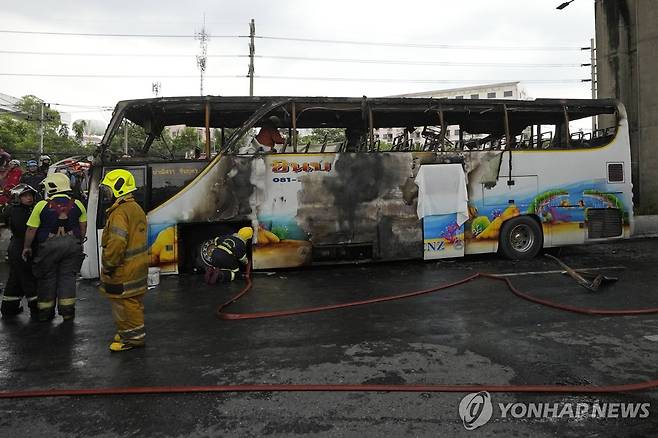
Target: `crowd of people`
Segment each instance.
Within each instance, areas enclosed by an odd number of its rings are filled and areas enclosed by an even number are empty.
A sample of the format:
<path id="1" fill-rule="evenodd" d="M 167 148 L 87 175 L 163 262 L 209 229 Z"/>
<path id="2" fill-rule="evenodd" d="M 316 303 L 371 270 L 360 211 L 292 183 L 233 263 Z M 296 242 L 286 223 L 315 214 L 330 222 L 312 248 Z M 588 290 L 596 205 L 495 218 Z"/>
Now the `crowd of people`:
<path id="1" fill-rule="evenodd" d="M 11 158 L 11 155 L 0 147 L 0 206 L 5 206 L 11 201 L 11 190 L 19 184 L 24 183 L 36 189 L 46 176 L 51 165 L 51 158 L 47 155 L 41 155 L 38 162 L 34 159 L 27 160 L 25 164 L 26 166 L 25 170 L 22 169 L 20 160 Z"/>

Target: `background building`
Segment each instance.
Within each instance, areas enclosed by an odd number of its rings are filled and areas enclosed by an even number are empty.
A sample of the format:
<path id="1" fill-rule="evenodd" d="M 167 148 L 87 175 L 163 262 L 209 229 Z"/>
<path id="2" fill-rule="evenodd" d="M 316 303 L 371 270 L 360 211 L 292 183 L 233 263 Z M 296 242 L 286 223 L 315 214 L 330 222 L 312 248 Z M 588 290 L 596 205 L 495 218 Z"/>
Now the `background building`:
<path id="1" fill-rule="evenodd" d="M 20 99 L 0 92 L 0 113 L 7 113 L 20 114 L 20 112 L 17 108 L 17 104 L 19 103 Z"/>
<path id="2" fill-rule="evenodd" d="M 655 174 L 658 169 L 658 70 L 658 0 L 596 0 L 595 5 L 598 98 L 617 98 L 624 103 L 629 117 L 635 205 L 640 213 L 658 213 L 658 179 Z M 602 126 L 605 120 L 601 120 Z"/>
<path id="3" fill-rule="evenodd" d="M 524 87 L 518 82 L 513 82 L 497 83 L 457 88 L 421 92 L 388 96 L 389 97 L 420 98 L 475 99 L 506 99 L 523 100 L 528 99 L 527 93 Z M 376 140 L 378 139 L 383 142 L 392 144 L 396 137 L 403 135 L 404 128 L 382 128 L 375 130 L 374 135 Z M 449 140 L 454 142 L 459 139 L 459 126 L 448 126 L 446 135 Z M 424 140 L 421 136 L 422 127 L 411 134 L 415 144 L 420 145 Z"/>

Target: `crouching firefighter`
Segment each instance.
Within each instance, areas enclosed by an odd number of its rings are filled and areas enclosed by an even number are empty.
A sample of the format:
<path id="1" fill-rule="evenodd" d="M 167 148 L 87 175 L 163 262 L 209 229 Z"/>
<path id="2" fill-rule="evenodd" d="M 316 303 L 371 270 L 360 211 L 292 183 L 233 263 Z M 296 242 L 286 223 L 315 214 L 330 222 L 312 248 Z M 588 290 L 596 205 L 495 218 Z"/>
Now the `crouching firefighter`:
<path id="1" fill-rule="evenodd" d="M 237 233 L 223 237 L 218 237 L 204 243 L 202 247 L 202 259 L 208 265 L 205 275 L 205 282 L 208 284 L 213 284 L 217 282 L 230 282 L 234 280 L 240 271 L 240 266 L 248 263 L 247 253 L 248 247 L 248 243 L 251 239 L 253 235 L 253 229 L 250 227 L 243 227 Z"/>
<path id="2" fill-rule="evenodd" d="M 32 272 L 31 260 L 23 260 L 22 255 L 28 219 L 33 209 L 37 191 L 29 185 L 21 183 L 11 190 L 12 203 L 7 212 L 7 219 L 12 235 L 8 249 L 9 273 L 0 309 L 3 318 L 9 318 L 19 314 L 24 310 L 21 305 L 22 297 L 25 296 L 30 312 L 31 319 L 37 319 L 37 300 L 36 281 Z"/>
<path id="3" fill-rule="evenodd" d="M 112 352 L 124 351 L 145 345 L 145 332 L 143 298 L 147 290 L 148 263 L 147 244 L 147 222 L 145 213 L 132 194 L 137 189 L 134 177 L 129 171 L 122 169 L 114 169 L 107 174 L 100 184 L 100 194 L 104 204 L 111 205 L 107 211 L 107 219 L 102 236 L 102 264 L 100 292 L 110 299 L 113 318 L 118 329 L 109 347 Z"/>
<path id="4" fill-rule="evenodd" d="M 87 223 L 86 210 L 82 203 L 71 198 L 69 178 L 61 173 L 52 173 L 42 181 L 46 198 L 36 204 L 27 222 L 27 228 L 22 255 L 25 261 L 32 255 L 32 244 L 35 238 L 38 246 L 33 261 L 33 272 L 37 279 L 38 307 L 38 321 L 47 321 L 54 318 L 56 303 L 58 312 L 65 320 L 71 320 L 75 317 L 76 279 L 84 258 L 82 243 L 86 233 Z"/>

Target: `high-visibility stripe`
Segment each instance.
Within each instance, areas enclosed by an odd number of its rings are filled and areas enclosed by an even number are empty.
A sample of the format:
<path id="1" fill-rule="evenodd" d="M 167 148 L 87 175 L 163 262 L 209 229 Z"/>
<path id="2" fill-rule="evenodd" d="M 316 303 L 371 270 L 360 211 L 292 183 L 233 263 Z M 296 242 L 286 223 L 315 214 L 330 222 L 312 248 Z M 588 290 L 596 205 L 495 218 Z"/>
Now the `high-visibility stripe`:
<path id="1" fill-rule="evenodd" d="M 109 229 L 109 232 L 118 236 L 124 239 L 127 239 L 128 235 L 128 231 L 127 231 L 115 226 L 111 226 Z"/>
<path id="2" fill-rule="evenodd" d="M 148 247 L 145 243 L 144 245 L 138 248 L 131 249 L 124 252 L 124 257 L 127 258 L 137 255 L 142 255 L 140 254 L 145 253 L 148 251 Z"/>
<path id="3" fill-rule="evenodd" d="M 75 304 L 76 300 L 76 298 L 59 298 L 58 300 L 58 304 L 62 306 L 70 306 Z"/>
<path id="4" fill-rule="evenodd" d="M 37 300 L 37 297 L 35 296 L 34 297 L 30 297 L 26 300 L 29 302 L 32 302 Z"/>
<path id="5" fill-rule="evenodd" d="M 122 339 L 140 339 L 145 337 L 145 331 L 143 330 L 139 332 L 134 332 L 127 331 L 119 332 Z"/>
<path id="6" fill-rule="evenodd" d="M 42 310 L 43 309 L 49 309 L 55 306 L 55 302 L 53 301 L 39 301 L 38 304 L 38 309 Z"/>
<path id="7" fill-rule="evenodd" d="M 139 326 L 131 329 L 121 330 L 118 332 L 124 334 L 128 334 L 133 332 L 138 333 L 140 333 L 144 331 L 145 326 L 143 324 Z"/>
<path id="8" fill-rule="evenodd" d="M 20 297 L 15 297 L 4 295 L 2 299 L 2 301 L 18 301 L 22 298 Z"/>
<path id="9" fill-rule="evenodd" d="M 130 282 L 120 284 L 106 283 L 102 283 L 101 287 L 104 292 L 113 295 L 120 295 L 134 292 L 134 291 L 146 288 L 147 286 L 147 276 L 144 276 Z"/>

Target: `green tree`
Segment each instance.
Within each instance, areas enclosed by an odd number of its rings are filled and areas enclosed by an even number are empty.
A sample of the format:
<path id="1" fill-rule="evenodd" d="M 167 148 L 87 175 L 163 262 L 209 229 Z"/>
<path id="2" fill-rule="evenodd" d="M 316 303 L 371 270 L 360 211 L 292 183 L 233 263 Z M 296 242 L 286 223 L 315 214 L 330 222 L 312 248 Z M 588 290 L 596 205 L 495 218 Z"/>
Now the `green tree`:
<path id="1" fill-rule="evenodd" d="M 87 123 L 85 120 L 78 120 L 73 123 L 72 128 L 75 135 L 76 140 L 81 143 L 82 143 Z"/>
<path id="2" fill-rule="evenodd" d="M 300 136 L 298 140 L 298 144 L 304 144 L 309 142 L 313 144 L 321 144 L 325 142 L 325 138 L 328 143 L 341 142 L 345 140 L 345 130 L 342 128 L 312 128 L 310 134 L 304 136 Z"/>
<path id="3" fill-rule="evenodd" d="M 185 127 L 174 136 L 172 142 L 175 150 L 180 151 L 192 150 L 197 147 L 199 147 L 199 134 L 196 128 L 189 127 Z"/>
<path id="4" fill-rule="evenodd" d="M 44 152 L 56 155 L 59 150 L 64 155 L 80 148 L 81 143 L 70 137 L 67 126 L 61 123 L 60 113 L 48 107 L 42 100 L 35 96 L 29 95 L 23 97 L 17 104 L 19 115 L 11 114 L 0 115 L 0 144 L 11 153 L 36 154 L 39 148 L 41 121 L 41 113 L 43 108 L 43 128 Z"/>
<path id="5" fill-rule="evenodd" d="M 147 155 L 153 157 L 168 159 L 179 158 L 183 156 L 185 152 L 193 149 L 198 143 L 198 134 L 196 128 L 186 127 L 177 135 L 174 138 L 166 127 L 161 133 L 153 142 L 150 147 Z M 135 124 L 129 121 L 124 120 L 120 128 L 113 138 L 110 145 L 110 151 L 117 155 L 124 154 L 124 143 L 126 135 L 126 128 L 127 126 L 128 149 L 128 153 L 133 156 L 137 156 L 142 155 L 142 151 L 148 136 L 141 126 Z"/>

